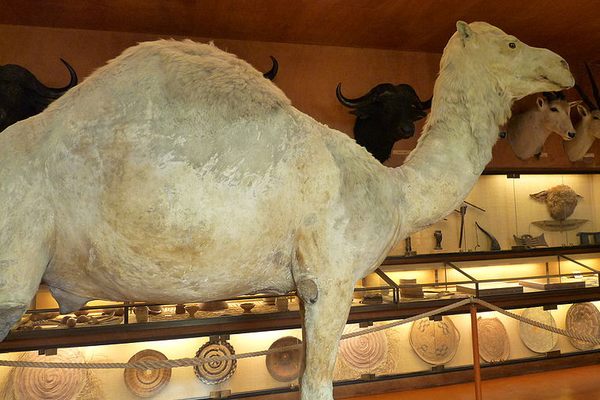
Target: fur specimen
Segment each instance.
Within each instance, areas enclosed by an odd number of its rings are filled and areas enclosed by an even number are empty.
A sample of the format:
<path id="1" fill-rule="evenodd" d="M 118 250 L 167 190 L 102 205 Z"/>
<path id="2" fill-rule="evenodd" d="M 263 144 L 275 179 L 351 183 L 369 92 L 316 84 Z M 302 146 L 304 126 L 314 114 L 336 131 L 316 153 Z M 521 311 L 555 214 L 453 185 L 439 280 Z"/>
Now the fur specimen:
<path id="1" fill-rule="evenodd" d="M 432 110 L 418 144 L 403 166 L 393 169 L 385 167 L 348 136 L 325 126 L 294 108 L 280 90 L 247 63 L 210 45 L 171 41 L 146 42 L 125 51 L 36 116 L 8 128 L 0 137 L 0 225 L 0 339 L 5 336 L 27 307 L 41 280 L 50 287 L 63 312 L 75 310 L 91 299 L 134 300 L 163 303 L 205 302 L 245 294 L 270 292 L 280 294 L 296 289 L 303 304 L 303 342 L 305 346 L 305 365 L 301 379 L 301 400 L 331 400 L 333 371 L 340 337 L 348 316 L 355 282 L 377 268 L 395 243 L 457 209 L 489 161 L 499 126 L 507 120 L 513 100 L 531 93 L 563 89 L 575 83 L 565 61 L 547 49 L 533 48 L 487 23 L 460 23 L 444 51 L 433 97 Z"/>
<path id="2" fill-rule="evenodd" d="M 563 221 L 573 214 L 579 200 L 583 198 L 583 197 L 577 194 L 572 188 L 567 185 L 558 185 L 551 188 L 534 194 L 530 194 L 530 197 L 540 202 L 545 203 L 552 219 L 559 221 Z"/>

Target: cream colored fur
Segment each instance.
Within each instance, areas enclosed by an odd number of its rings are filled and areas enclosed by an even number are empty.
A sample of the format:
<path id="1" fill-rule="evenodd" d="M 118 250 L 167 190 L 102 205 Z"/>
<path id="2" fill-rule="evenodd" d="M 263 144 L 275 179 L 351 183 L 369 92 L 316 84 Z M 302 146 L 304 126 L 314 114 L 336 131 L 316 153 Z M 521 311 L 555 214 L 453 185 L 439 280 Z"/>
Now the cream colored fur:
<path id="1" fill-rule="evenodd" d="M 354 282 L 377 268 L 396 241 L 448 214 L 466 196 L 491 156 L 499 125 L 506 121 L 512 100 L 534 92 L 556 90 L 574 84 L 562 58 L 547 50 L 530 48 L 486 23 L 461 24 L 444 52 L 431 114 L 420 142 L 403 168 L 387 169 L 346 135 L 321 124 L 292 107 L 283 93 L 246 63 L 211 46 L 189 42 L 157 41 L 130 48 L 37 116 L 8 128 L 0 137 L 0 163 L 3 173 L 0 191 L 0 266 L 2 270 L 0 300 L 0 338 L 4 336 L 26 307 L 42 278 L 53 290 L 64 309 L 76 307 L 88 299 L 131 300 L 173 303 L 212 300 L 256 292 L 284 293 L 298 287 L 304 300 L 303 321 L 306 366 L 301 381 L 301 400 L 331 400 L 333 371 L 339 339 L 349 312 Z M 517 42 L 517 49 L 509 48 L 508 42 Z"/>
<path id="2" fill-rule="evenodd" d="M 578 161 L 583 159 L 585 155 L 593 144 L 595 140 L 600 138 L 600 110 L 595 110 L 589 111 L 584 105 L 578 105 L 577 109 L 581 119 L 576 127 L 576 137 L 571 141 L 562 143 L 570 161 Z"/>
<path id="3" fill-rule="evenodd" d="M 510 119 L 507 125 L 508 140 L 515 154 L 519 159 L 524 160 L 528 159 L 542 152 L 543 146 L 547 139 L 552 133 L 556 133 L 565 141 L 569 141 L 573 139 L 568 135 L 575 133 L 570 117 L 570 110 L 577 102 L 570 103 L 565 100 L 560 99 L 549 101 L 542 97 L 537 97 L 536 102 L 536 106 L 529 110 L 514 116 Z M 552 111 L 553 108 L 558 111 Z"/>

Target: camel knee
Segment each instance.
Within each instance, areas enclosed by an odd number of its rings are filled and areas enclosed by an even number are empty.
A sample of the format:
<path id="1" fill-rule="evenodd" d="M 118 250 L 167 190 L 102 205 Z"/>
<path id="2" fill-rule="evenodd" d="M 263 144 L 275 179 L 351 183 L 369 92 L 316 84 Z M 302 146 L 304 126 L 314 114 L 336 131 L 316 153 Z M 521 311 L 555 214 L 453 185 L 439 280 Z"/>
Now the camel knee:
<path id="1" fill-rule="evenodd" d="M 297 284 L 297 291 L 298 295 L 305 303 L 309 304 L 313 304 L 317 301 L 318 295 L 318 287 L 314 279 L 306 278 L 301 280 Z"/>

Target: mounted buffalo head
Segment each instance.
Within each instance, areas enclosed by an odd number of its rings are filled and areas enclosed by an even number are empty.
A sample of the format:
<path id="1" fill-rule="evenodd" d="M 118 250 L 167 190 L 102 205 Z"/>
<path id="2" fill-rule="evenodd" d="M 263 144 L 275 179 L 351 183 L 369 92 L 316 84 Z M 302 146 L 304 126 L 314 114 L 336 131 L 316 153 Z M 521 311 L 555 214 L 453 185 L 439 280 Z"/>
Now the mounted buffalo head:
<path id="1" fill-rule="evenodd" d="M 53 101 L 77 84 L 77 76 L 74 70 L 65 60 L 61 60 L 68 70 L 70 75 L 70 81 L 66 86 L 59 88 L 51 88 L 44 85 L 30 72 L 26 69 L 20 66 L 11 64 L 0 66 L 0 132 L 9 126 L 19 121 L 30 117 L 41 112 Z"/>
<path id="2" fill-rule="evenodd" d="M 351 100 L 342 95 L 340 82 L 337 87 L 336 94 L 339 101 L 344 105 L 354 110 L 350 111 L 357 117 L 354 127 L 354 135 L 356 142 L 364 147 L 377 159 L 382 163 L 390 157 L 393 146 L 397 140 L 413 137 L 415 130 L 414 122 L 426 117 L 426 110 L 431 107 L 431 99 L 425 102 L 421 101 L 413 88 L 407 84 L 394 85 L 389 83 L 380 84 L 371 89 L 367 94 Z"/>

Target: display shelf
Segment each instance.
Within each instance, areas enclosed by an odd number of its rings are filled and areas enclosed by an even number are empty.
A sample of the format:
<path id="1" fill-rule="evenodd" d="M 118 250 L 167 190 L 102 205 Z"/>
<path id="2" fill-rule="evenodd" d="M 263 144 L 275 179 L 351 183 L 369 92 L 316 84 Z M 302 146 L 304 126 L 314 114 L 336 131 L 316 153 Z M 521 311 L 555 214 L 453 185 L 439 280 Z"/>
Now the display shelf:
<path id="1" fill-rule="evenodd" d="M 38 331 L 13 331 L 0 345 L 0 352 L 20 351 L 62 347 L 69 347 L 136 342 L 231 334 L 300 328 L 300 313 L 296 310 L 281 312 L 273 312 L 261 314 L 220 316 L 212 318 L 189 319 L 143 323 L 128 323 L 67 329 L 50 329 Z M 545 291 L 531 290 L 516 294 L 495 294 L 484 297 L 486 300 L 504 309 L 543 306 L 551 308 L 559 304 L 600 300 L 600 286 L 572 289 L 558 289 Z M 406 318 L 451 304 L 459 300 L 454 297 L 444 299 L 415 299 L 377 304 L 360 304 L 356 298 L 348 319 L 348 323 L 372 322 Z M 467 306 L 450 311 L 446 314 L 458 314 L 468 312 Z M 365 290 L 397 290 L 383 287 L 359 289 L 358 293 Z M 480 311 L 487 311 L 480 307 Z"/>
<path id="2" fill-rule="evenodd" d="M 600 253 L 600 245 L 589 245 L 586 246 L 552 247 L 536 248 L 525 250 L 476 251 L 470 252 L 436 253 L 415 255 L 416 256 L 395 256 L 387 257 L 382 264 L 382 266 L 397 265 L 407 265 L 444 262 L 475 261 L 540 257 L 549 256 L 580 255 Z"/>

